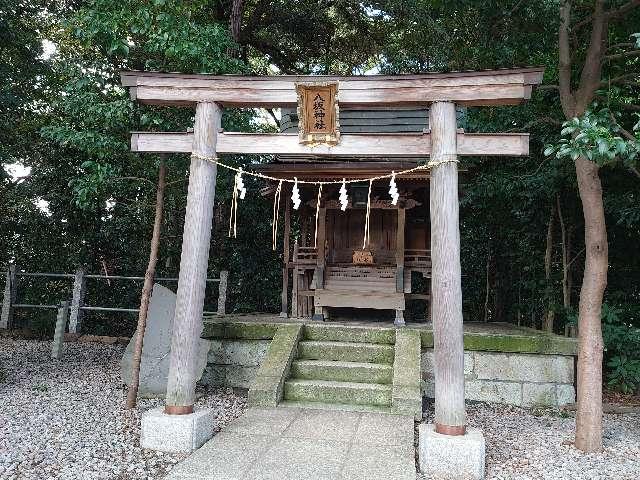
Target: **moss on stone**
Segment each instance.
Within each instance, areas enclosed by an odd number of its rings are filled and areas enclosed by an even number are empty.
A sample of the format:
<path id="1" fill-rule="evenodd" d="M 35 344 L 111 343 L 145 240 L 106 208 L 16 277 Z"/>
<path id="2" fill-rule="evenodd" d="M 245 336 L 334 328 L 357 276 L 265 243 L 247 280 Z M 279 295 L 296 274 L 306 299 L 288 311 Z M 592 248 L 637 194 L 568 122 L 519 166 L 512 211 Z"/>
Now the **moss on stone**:
<path id="1" fill-rule="evenodd" d="M 278 326 L 277 330 L 270 344 L 264 361 L 258 370 L 255 380 L 249 390 L 249 404 L 253 406 L 276 406 L 282 397 L 284 382 L 288 376 L 291 365 L 297 351 L 297 345 L 302 333 L 302 324 L 283 324 Z"/>
<path id="2" fill-rule="evenodd" d="M 577 340 L 558 336 L 546 335 L 502 335 L 474 334 L 469 333 L 464 335 L 464 346 L 465 350 L 487 351 L 521 353 L 557 354 L 560 355 L 576 355 L 577 351 Z"/>
<path id="3" fill-rule="evenodd" d="M 420 331 L 409 329 L 400 329 L 396 332 L 395 355 L 393 370 L 392 408 L 395 413 L 411 415 L 418 420 L 421 418 L 421 392 L 420 388 L 421 376 L 421 344 Z"/>
<path id="4" fill-rule="evenodd" d="M 395 338 L 395 329 L 387 327 L 368 326 L 320 325 L 307 324 L 304 329 L 304 336 L 306 340 L 327 341 L 342 341 L 372 343 L 383 344 L 394 344 Z"/>
<path id="5" fill-rule="evenodd" d="M 500 334 L 468 332 L 464 333 L 464 349 L 472 351 L 488 351 L 512 353 L 533 353 L 544 354 L 577 355 L 577 339 L 563 337 L 533 330 L 518 329 L 518 334 Z M 423 349 L 433 348 L 433 334 L 432 330 L 419 329 L 421 341 Z"/>
<path id="6" fill-rule="evenodd" d="M 202 338 L 211 339 L 215 338 L 256 340 L 273 338 L 278 328 L 284 324 L 260 322 L 229 322 L 212 319 L 205 319 Z"/>

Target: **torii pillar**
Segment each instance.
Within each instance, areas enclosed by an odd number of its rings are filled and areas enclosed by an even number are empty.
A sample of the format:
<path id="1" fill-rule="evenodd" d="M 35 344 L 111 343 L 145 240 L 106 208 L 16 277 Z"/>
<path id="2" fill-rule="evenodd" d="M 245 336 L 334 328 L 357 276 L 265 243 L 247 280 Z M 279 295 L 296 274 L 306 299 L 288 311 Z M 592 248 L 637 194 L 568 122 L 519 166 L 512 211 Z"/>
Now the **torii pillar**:
<path id="1" fill-rule="evenodd" d="M 141 445 L 145 448 L 174 452 L 189 452 L 198 448 L 213 435 L 213 411 L 209 409 L 194 410 L 196 381 L 196 357 L 203 328 L 203 309 L 214 205 L 217 168 L 215 164 L 199 157 L 215 158 L 217 137 L 221 120 L 221 108 L 214 102 L 202 102 L 197 104 L 194 128 L 194 133 L 180 267 L 171 345 L 170 364 L 164 410 L 157 409 L 144 413 L 142 420 Z"/>
<path id="2" fill-rule="evenodd" d="M 429 122 L 431 133 L 430 180 L 430 204 L 432 279 L 431 296 L 434 348 L 435 403 L 435 423 L 419 425 L 419 461 L 422 473 L 430 477 L 455 480 L 459 478 L 484 479 L 485 453 L 484 438 L 480 430 L 466 428 L 466 419 L 464 389 L 464 355 L 459 223 L 458 172 L 456 111 L 454 102 L 432 102 L 429 112 Z"/>

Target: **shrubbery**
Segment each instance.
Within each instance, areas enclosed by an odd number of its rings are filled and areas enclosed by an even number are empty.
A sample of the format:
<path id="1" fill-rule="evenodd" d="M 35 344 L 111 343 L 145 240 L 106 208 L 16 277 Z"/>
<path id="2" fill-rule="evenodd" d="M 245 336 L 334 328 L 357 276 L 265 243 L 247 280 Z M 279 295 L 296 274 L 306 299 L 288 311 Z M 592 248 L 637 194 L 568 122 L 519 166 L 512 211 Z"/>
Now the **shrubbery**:
<path id="1" fill-rule="evenodd" d="M 604 359 L 608 386 L 619 390 L 625 393 L 631 393 L 640 389 L 640 328 L 635 327 L 626 316 L 632 316 L 633 312 L 623 310 L 609 305 L 603 303 L 602 318 L 603 336 L 605 348 Z"/>

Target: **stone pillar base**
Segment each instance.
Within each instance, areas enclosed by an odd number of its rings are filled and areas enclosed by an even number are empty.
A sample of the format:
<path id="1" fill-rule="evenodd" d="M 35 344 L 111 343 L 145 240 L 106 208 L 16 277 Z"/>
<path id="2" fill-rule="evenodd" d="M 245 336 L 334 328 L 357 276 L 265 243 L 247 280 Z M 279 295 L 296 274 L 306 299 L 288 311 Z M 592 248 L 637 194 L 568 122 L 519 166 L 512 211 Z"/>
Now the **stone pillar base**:
<path id="1" fill-rule="evenodd" d="M 173 453 L 190 453 L 201 446 L 213 436 L 214 418 L 212 409 L 198 409 L 193 414 L 177 415 L 169 415 L 164 412 L 164 407 L 159 407 L 143 413 L 141 421 L 141 448 Z"/>
<path id="2" fill-rule="evenodd" d="M 438 480 L 484 480 L 485 460 L 485 441 L 481 430 L 476 428 L 468 428 L 465 435 L 455 436 L 443 435 L 435 432 L 435 426 L 431 424 L 420 424 L 419 429 L 419 464 L 421 472 L 429 479 Z"/>

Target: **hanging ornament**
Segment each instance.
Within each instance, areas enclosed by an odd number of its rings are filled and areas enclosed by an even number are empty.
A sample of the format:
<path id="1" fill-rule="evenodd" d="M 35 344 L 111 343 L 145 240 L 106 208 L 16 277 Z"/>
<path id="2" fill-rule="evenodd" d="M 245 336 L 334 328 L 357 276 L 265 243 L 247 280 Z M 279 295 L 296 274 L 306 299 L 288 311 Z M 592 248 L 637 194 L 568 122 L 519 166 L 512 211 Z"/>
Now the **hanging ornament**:
<path id="1" fill-rule="evenodd" d="M 317 248 L 317 239 L 318 227 L 319 215 L 320 203 L 322 191 L 322 184 L 320 184 L 318 190 L 317 200 L 316 205 L 315 226 L 314 248 Z"/>
<path id="2" fill-rule="evenodd" d="M 273 251 L 276 251 L 277 243 L 277 234 L 279 215 L 279 207 L 282 189 L 283 180 L 280 180 L 275 192 L 274 199 L 273 211 L 272 232 L 272 247 Z"/>
<path id="3" fill-rule="evenodd" d="M 243 173 L 242 168 L 239 168 L 234 178 L 234 184 L 232 196 L 232 201 L 230 217 L 229 224 L 229 229 L 228 236 L 231 238 L 232 234 L 235 239 L 237 232 L 237 214 L 238 198 L 244 199 L 246 195 L 246 188 L 242 179 L 242 175 Z"/>
<path id="4" fill-rule="evenodd" d="M 391 202 L 392 205 L 396 205 L 398 201 L 399 197 L 399 193 L 397 187 L 395 179 L 395 172 L 392 171 L 392 175 L 391 177 L 390 184 L 389 193 L 392 199 Z"/>
<path id="5" fill-rule="evenodd" d="M 371 202 L 371 195 L 372 185 L 373 179 L 369 179 L 369 186 L 367 198 L 367 202 L 364 233 L 363 244 L 362 249 L 365 249 L 369 243 L 370 218 Z"/>
<path id="6" fill-rule="evenodd" d="M 239 197 L 240 199 L 244 199 L 246 194 L 246 188 L 243 181 L 242 176 L 243 172 L 241 167 L 236 176 L 236 188 L 240 193 L 239 192 Z"/>
<path id="7" fill-rule="evenodd" d="M 339 201 L 341 205 L 340 210 L 345 211 L 348 205 L 348 197 L 346 187 L 346 180 L 344 177 L 343 180 L 341 187 L 339 191 Z"/>
<path id="8" fill-rule="evenodd" d="M 294 186 L 293 186 L 291 199 L 293 203 L 293 206 L 294 210 L 298 210 L 300 206 L 301 202 L 300 193 L 299 191 L 297 177 L 294 177 Z"/>

